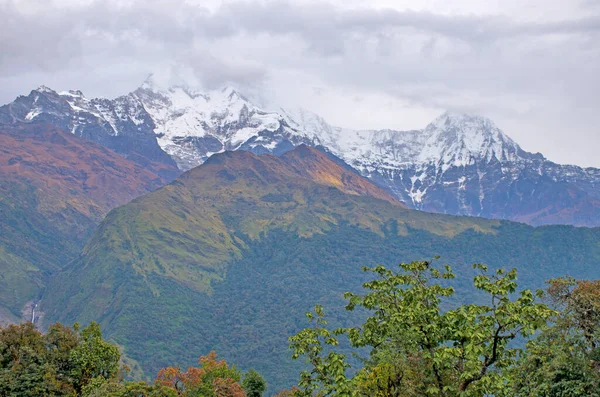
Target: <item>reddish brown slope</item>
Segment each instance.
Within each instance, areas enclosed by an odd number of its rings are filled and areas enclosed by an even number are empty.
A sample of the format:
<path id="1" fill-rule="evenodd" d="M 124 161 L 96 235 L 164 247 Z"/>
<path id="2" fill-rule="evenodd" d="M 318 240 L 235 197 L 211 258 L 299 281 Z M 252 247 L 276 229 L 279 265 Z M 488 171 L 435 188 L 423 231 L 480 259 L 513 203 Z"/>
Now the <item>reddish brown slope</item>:
<path id="1" fill-rule="evenodd" d="M 113 208 L 166 184 L 162 178 L 139 165 L 101 146 L 49 125 L 29 124 L 0 130 L 0 321 L 8 319 L 17 320 L 22 307 L 39 294 L 48 275 L 75 257 L 96 225 Z"/>
<path id="2" fill-rule="evenodd" d="M 0 177 L 5 180 L 15 179 L 29 182 L 38 189 L 39 197 L 47 200 L 38 207 L 43 212 L 52 213 L 70 207 L 96 221 L 100 221 L 110 209 L 126 203 L 139 196 L 164 185 L 166 181 L 154 173 L 104 147 L 48 125 L 24 125 L 19 128 L 0 131 Z"/>
<path id="3" fill-rule="evenodd" d="M 403 206 L 396 198 L 386 191 L 365 178 L 341 166 L 333 161 L 324 153 L 314 148 L 305 145 L 301 145 L 294 150 L 287 153 L 280 157 L 284 162 L 295 170 L 298 174 L 306 177 L 317 183 L 332 186 L 337 188 L 345 193 L 362 196 L 366 196 L 381 199 L 396 205 Z"/>

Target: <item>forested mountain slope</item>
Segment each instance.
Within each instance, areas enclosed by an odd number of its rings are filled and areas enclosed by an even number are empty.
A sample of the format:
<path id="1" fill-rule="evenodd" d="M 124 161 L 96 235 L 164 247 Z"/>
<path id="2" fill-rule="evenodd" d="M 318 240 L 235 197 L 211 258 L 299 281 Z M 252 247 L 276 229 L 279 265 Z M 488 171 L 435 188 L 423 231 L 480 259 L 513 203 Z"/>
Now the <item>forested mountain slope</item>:
<path id="1" fill-rule="evenodd" d="M 124 347 L 126 355 L 138 361 L 149 373 L 178 359 L 183 367 L 214 348 L 228 360 L 261 371 L 275 389 L 295 383 L 299 363 L 290 361 L 286 338 L 305 325 L 303 314 L 319 301 L 334 309 L 332 316 L 336 323 L 345 291 L 358 289 L 365 276 L 360 267 L 379 263 L 390 265 L 413 259 L 429 259 L 438 254 L 468 281 L 472 263 L 483 262 L 493 267 L 519 267 L 521 286 L 543 286 L 544 279 L 567 273 L 580 278 L 597 278 L 600 261 L 600 230 L 560 226 L 538 228 L 510 222 L 431 214 L 410 210 L 368 180 L 346 170 L 319 151 L 303 146 L 282 156 L 256 155 L 241 151 L 218 154 L 170 184 L 110 212 L 85 247 L 81 256 L 53 279 L 41 302 L 47 321 L 100 321 L 108 336 Z M 473 298 L 469 284 L 457 285 L 457 299 Z"/>
<path id="2" fill-rule="evenodd" d="M 0 128 L 0 322 L 15 321 L 23 316 L 30 320 L 32 307 L 39 298 L 48 276 L 76 257 L 96 226 L 111 209 L 164 185 L 166 181 L 158 175 L 102 146 L 45 123 L 34 123 Z"/>

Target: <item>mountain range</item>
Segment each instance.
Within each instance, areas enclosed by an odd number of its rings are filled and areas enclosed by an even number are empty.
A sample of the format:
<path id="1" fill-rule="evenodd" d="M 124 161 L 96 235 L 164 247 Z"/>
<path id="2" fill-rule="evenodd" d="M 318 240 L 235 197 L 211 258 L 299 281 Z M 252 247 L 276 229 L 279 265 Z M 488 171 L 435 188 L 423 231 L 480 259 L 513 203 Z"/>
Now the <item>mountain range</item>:
<path id="1" fill-rule="evenodd" d="M 478 299 L 468 284 L 472 263 L 519 269 L 519 283 L 525 287 L 541 287 L 547 278 L 568 274 L 578 278 L 597 278 L 600 261 L 600 228 L 574 227 L 600 225 L 600 170 L 561 165 L 523 150 L 487 118 L 446 112 L 420 131 L 368 131 L 337 128 L 309 111 L 257 106 L 231 87 L 202 93 L 182 86 L 160 89 L 150 79 L 134 92 L 115 99 L 88 99 L 79 91 L 57 92 L 43 86 L 0 108 L 0 323 L 32 320 L 38 325 L 99 321 L 109 338 L 120 345 L 135 375 L 142 376 L 174 363 L 186 366 L 213 349 L 228 360 L 264 373 L 273 389 L 291 386 L 304 363 L 290 361 L 286 338 L 305 326 L 304 313 L 320 302 L 328 307 L 332 325 L 343 325 L 343 292 L 358 289 L 365 280 L 362 266 L 432 258 L 438 254 L 461 275 L 456 299 Z M 568 225 L 532 227 L 552 223 Z"/>
<path id="2" fill-rule="evenodd" d="M 96 229 L 79 255 L 50 278 L 38 309 L 44 316 L 43 324 L 98 321 L 109 338 L 120 345 L 137 373 L 151 374 L 169 362 L 185 367 L 212 349 L 244 369 L 253 368 L 264 374 L 273 391 L 293 385 L 304 363 L 291 361 L 287 338 L 306 326 L 304 314 L 320 302 L 331 310 L 328 314 L 332 327 L 343 324 L 344 291 L 359 290 L 367 275 L 360 268 L 380 264 L 393 267 L 400 262 L 441 256 L 443 261 L 453 265 L 461 280 L 454 284 L 458 300 L 478 300 L 470 284 L 474 263 L 485 263 L 492 267 L 518 268 L 520 287 L 543 287 L 545 279 L 567 273 L 578 278 L 597 278 L 600 261 L 600 228 L 579 228 L 571 226 L 532 227 L 521 223 L 428 213 L 407 208 L 379 186 L 332 159 L 330 154 L 302 144 L 280 156 L 239 151 L 218 153 L 165 186 L 112 210 Z"/>
<path id="3" fill-rule="evenodd" d="M 383 130 L 353 130 L 334 127 L 316 114 L 300 109 L 293 110 L 258 106 L 231 87 L 204 92 L 197 91 L 184 86 L 161 88 L 150 78 L 135 91 L 115 99 L 87 99 L 80 91 L 56 92 L 46 87 L 41 87 L 0 108 L 0 125 L 10 126 L 37 121 L 43 121 L 105 146 L 169 180 L 186 171 L 205 162 L 211 155 L 225 151 L 245 150 L 258 154 L 267 153 L 280 155 L 301 144 L 318 147 L 332 154 L 412 208 L 430 212 L 514 220 L 534 225 L 555 224 L 570 224 L 580 226 L 600 226 L 600 169 L 555 164 L 540 154 L 526 152 L 488 119 L 476 116 L 446 112 L 421 130 L 407 131 Z"/>

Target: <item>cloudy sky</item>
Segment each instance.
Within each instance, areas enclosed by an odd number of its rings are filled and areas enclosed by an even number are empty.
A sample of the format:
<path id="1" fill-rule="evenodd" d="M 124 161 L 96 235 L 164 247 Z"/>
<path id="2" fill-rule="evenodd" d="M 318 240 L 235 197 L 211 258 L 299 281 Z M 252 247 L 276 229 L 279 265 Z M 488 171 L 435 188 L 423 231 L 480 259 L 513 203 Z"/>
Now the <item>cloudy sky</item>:
<path id="1" fill-rule="evenodd" d="M 229 84 L 284 106 L 302 106 L 323 115 L 332 124 L 352 128 L 383 128 L 406 129 L 421 128 L 446 109 L 486 115 L 526 150 L 543 153 L 553 161 L 600 167 L 600 0 L 271 0 L 225 1 L 193 0 L 0 0 L 0 103 L 6 103 L 42 84 L 58 90 L 81 89 L 88 97 L 101 96 L 114 97 L 137 88 L 149 73 L 154 73 L 166 83 L 185 82 L 209 89 Z"/>

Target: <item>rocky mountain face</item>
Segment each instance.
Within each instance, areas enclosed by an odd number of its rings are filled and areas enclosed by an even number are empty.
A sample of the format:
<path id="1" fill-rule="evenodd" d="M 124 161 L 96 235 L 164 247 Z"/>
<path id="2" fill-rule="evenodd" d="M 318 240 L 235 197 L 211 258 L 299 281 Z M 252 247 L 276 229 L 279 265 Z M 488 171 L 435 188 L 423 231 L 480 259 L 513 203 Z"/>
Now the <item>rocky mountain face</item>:
<path id="1" fill-rule="evenodd" d="M 113 100 L 103 99 L 88 99 L 79 91 L 72 91 L 57 93 L 43 85 L 26 96 L 20 96 L 14 102 L 0 107 L 0 126 L 10 127 L 33 122 L 50 124 L 62 130 L 69 131 L 78 136 L 105 146 L 170 181 L 180 174 L 175 163 L 160 147 L 156 141 L 154 121 L 132 94 L 120 97 Z"/>
<path id="2" fill-rule="evenodd" d="M 600 213 L 599 170 L 559 165 L 548 160 L 541 155 L 526 152 L 500 130 L 488 119 L 466 115 L 446 113 L 427 126 L 424 130 L 411 132 L 381 131 L 369 132 L 367 140 L 372 144 L 368 150 L 362 150 L 368 145 L 354 142 L 338 148 L 339 153 L 356 154 L 341 156 L 351 165 L 378 184 L 387 188 L 409 206 L 424 211 L 520 221 L 535 225 L 550 224 L 571 224 L 583 226 L 600 226 Z"/>
<path id="3" fill-rule="evenodd" d="M 214 154 L 226 151 L 239 150 L 280 155 L 301 144 L 319 147 L 342 160 L 412 208 L 433 212 L 515 220 L 537 225 L 558 223 L 585 226 L 600 226 L 600 170 L 553 163 L 540 154 L 527 153 L 488 119 L 463 114 L 445 113 L 421 130 L 407 131 L 383 130 L 360 131 L 344 129 L 329 125 L 322 117 L 304 110 L 266 109 L 256 105 L 232 88 L 202 92 L 179 86 L 161 89 L 149 78 L 141 87 L 129 94 L 115 99 L 87 99 L 78 91 L 58 93 L 43 87 L 0 109 L 0 123 L 27 122 L 31 120 L 46 120 L 93 140 L 150 167 L 162 164 L 162 175 L 176 175 L 173 164 L 185 171 L 201 164 Z"/>

